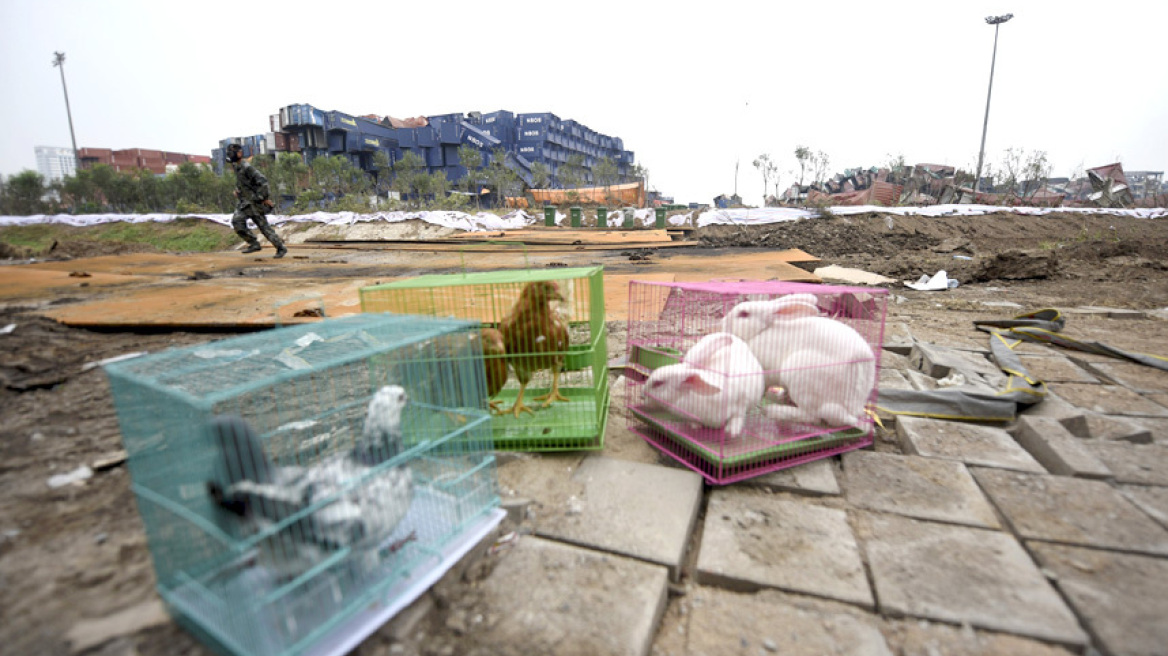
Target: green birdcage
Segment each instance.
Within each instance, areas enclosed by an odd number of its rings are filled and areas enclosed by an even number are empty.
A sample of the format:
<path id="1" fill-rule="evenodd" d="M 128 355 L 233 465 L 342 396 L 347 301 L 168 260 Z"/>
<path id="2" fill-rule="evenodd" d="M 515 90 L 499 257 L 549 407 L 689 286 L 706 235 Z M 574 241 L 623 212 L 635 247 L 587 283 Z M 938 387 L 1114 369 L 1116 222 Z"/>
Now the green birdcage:
<path id="1" fill-rule="evenodd" d="M 343 653 L 420 594 L 500 519 L 497 483 L 476 322 L 383 314 L 353 316 L 288 327 L 163 352 L 106 365 L 134 490 L 146 531 L 159 593 L 173 617 L 217 652 L 247 656 Z"/>
<path id="2" fill-rule="evenodd" d="M 369 313 L 393 313 L 457 318 L 479 322 L 484 331 L 483 361 L 492 408 L 491 429 L 496 450 L 547 451 L 602 448 L 608 414 L 607 335 L 604 318 L 603 267 L 547 269 L 428 275 L 360 289 L 362 311 Z M 492 330 L 497 330 L 505 352 L 490 348 Z M 558 391 L 555 401 L 544 397 Z"/>

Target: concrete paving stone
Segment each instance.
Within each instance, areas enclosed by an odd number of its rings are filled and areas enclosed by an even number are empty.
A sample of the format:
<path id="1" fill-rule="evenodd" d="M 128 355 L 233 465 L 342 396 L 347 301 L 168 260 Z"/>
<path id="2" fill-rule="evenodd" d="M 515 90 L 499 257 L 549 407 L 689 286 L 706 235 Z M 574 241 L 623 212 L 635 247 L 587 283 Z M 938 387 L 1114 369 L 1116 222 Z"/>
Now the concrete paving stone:
<path id="1" fill-rule="evenodd" d="M 895 428 L 902 447 L 907 454 L 958 461 L 971 464 L 1035 472 L 1045 472 L 1042 466 L 1002 428 L 952 421 L 905 416 L 899 418 Z"/>
<path id="2" fill-rule="evenodd" d="M 879 375 L 877 386 L 880 390 L 896 389 L 905 390 L 909 390 L 914 389 L 909 380 L 901 370 L 895 369 L 881 369 Z"/>
<path id="3" fill-rule="evenodd" d="M 883 349 L 897 353 L 903 356 L 907 356 L 910 351 L 915 340 L 906 323 L 895 321 L 886 322 L 883 339 Z"/>
<path id="4" fill-rule="evenodd" d="M 810 502 L 787 500 L 753 490 L 726 488 L 710 492 L 697 564 L 697 580 L 701 583 L 742 591 L 750 591 L 768 587 L 809 594 L 872 608 L 874 604 L 856 542 L 848 523 L 846 511 L 820 506 Z"/>
<path id="5" fill-rule="evenodd" d="M 1055 393 L 1048 387 L 1047 393 L 1040 402 L 1021 409 L 1018 416 L 1052 417 L 1060 421 L 1075 437 L 1089 438 L 1088 423 L 1085 411 L 1073 405 Z"/>
<path id="6" fill-rule="evenodd" d="M 643 655 L 648 653 L 666 602 L 668 587 L 668 571 L 662 566 L 531 537 L 523 537 L 511 548 L 503 552 L 490 576 L 480 583 L 476 593 L 481 596 L 481 608 L 489 609 L 480 622 L 469 624 L 468 635 L 484 653 L 514 653 L 515 645 L 523 645 L 522 654 L 570 654 Z"/>
<path id="7" fill-rule="evenodd" d="M 1134 485 L 1120 485 L 1119 489 L 1121 493 L 1140 509 L 1163 526 L 1168 528 L 1168 487 L 1161 487 Z"/>
<path id="8" fill-rule="evenodd" d="M 763 475 L 742 481 L 740 485 L 762 486 L 773 489 L 813 495 L 840 495 L 840 488 L 836 476 L 837 462 L 836 458 L 827 458 L 805 463 L 797 466 Z"/>
<path id="9" fill-rule="evenodd" d="M 1057 383 L 1052 386 L 1059 395 L 1070 403 L 1081 408 L 1105 414 L 1154 417 L 1168 417 L 1168 408 L 1144 397 L 1124 387 L 1112 385 L 1095 385 L 1076 383 Z"/>
<path id="10" fill-rule="evenodd" d="M 1097 383 L 1101 381 L 1067 357 L 1059 354 L 1051 354 L 1039 356 L 1020 356 L 1021 362 L 1031 376 L 1049 383 L 1062 382 Z"/>
<path id="11" fill-rule="evenodd" d="M 1116 482 L 1151 485 L 1168 486 L 1168 447 L 1153 444 L 1149 445 L 1132 444 L 1121 442 L 1085 442 L 1084 446 L 1107 466 L 1114 474 Z"/>
<path id="12" fill-rule="evenodd" d="M 1093 371 L 1116 384 L 1142 394 L 1161 394 L 1168 393 L 1168 371 L 1155 368 L 1133 362 L 1121 361 L 1114 361 L 1102 363 L 1090 363 L 1089 365 Z"/>
<path id="13" fill-rule="evenodd" d="M 937 620 L 1015 634 L 1073 646 L 1085 645 L 1087 637 L 1069 609 L 1014 537 L 1006 533 L 916 520 L 883 514 L 861 513 L 857 519 L 857 535 L 865 551 L 882 613 Z"/>
<path id="14" fill-rule="evenodd" d="M 821 656 L 827 654 L 842 656 L 893 656 L 879 628 L 879 618 L 859 612 L 828 611 L 791 600 L 780 593 L 770 590 L 748 595 L 713 589 L 702 589 L 693 599 L 690 612 L 686 656 L 708 656 L 778 654 L 785 656 Z"/>
<path id="15" fill-rule="evenodd" d="M 1132 421 L 1139 425 L 1146 427 L 1151 433 L 1153 443 L 1168 446 L 1168 418 L 1133 418 Z M 1163 403 L 1168 403 L 1168 398 L 1164 398 Z"/>
<path id="16" fill-rule="evenodd" d="M 1124 551 L 1168 555 L 1168 532 L 1135 507 L 1114 488 L 1105 482 L 1059 476 L 1039 475 L 991 469 L 975 468 L 972 473 L 1019 537 Z"/>
<path id="17" fill-rule="evenodd" d="M 911 369 L 903 372 L 906 378 L 909 382 L 912 389 L 926 391 L 938 389 L 937 379 L 927 374 Z"/>
<path id="18" fill-rule="evenodd" d="M 944 378 L 955 371 L 965 374 L 968 378 L 972 378 L 971 373 L 976 373 L 992 382 L 996 378 L 1002 378 L 1002 371 L 988 359 L 986 350 L 973 352 L 918 342 L 909 357 L 912 366 L 923 373 L 938 379 Z"/>
<path id="19" fill-rule="evenodd" d="M 1035 554 L 1041 566 L 1055 574 L 1056 583 L 1105 653 L 1135 656 L 1161 656 L 1168 652 L 1168 564 L 1166 559 L 1116 553 L 1063 545 L 1031 542 L 1027 545 Z"/>
<path id="20" fill-rule="evenodd" d="M 964 464 L 948 460 L 863 451 L 853 451 L 843 455 L 843 486 L 847 500 L 855 507 L 927 519 L 999 529 L 1000 524 L 991 506 L 979 489 Z"/>
<path id="21" fill-rule="evenodd" d="M 1079 436 L 1091 439 L 1106 441 L 1120 441 L 1138 444 L 1149 444 L 1153 442 L 1153 435 L 1152 430 L 1135 419 L 1112 415 L 1106 415 L 1092 412 L 1086 414 L 1088 436 Z"/>
<path id="22" fill-rule="evenodd" d="M 901 656 L 1072 656 L 1073 652 L 1061 647 L 1030 639 L 1007 634 L 974 629 L 968 624 L 959 627 L 926 620 L 903 620 L 886 623 L 886 632 L 890 646 Z"/>
<path id="23" fill-rule="evenodd" d="M 1072 435 L 1060 422 L 1053 418 L 1025 416 L 1018 419 L 1014 434 L 1015 440 L 1051 473 L 1062 476 L 1076 476 L 1086 478 L 1106 479 L 1112 477 L 1112 473 L 1103 462 L 1087 448 L 1087 442 Z"/>
<path id="24" fill-rule="evenodd" d="M 665 565 L 675 580 L 679 577 L 682 561 L 702 500 L 702 477 L 691 471 L 590 455 L 573 473 L 570 481 L 578 486 L 579 493 L 562 499 L 537 523 L 536 532 L 540 535 L 592 548 L 609 551 Z"/>

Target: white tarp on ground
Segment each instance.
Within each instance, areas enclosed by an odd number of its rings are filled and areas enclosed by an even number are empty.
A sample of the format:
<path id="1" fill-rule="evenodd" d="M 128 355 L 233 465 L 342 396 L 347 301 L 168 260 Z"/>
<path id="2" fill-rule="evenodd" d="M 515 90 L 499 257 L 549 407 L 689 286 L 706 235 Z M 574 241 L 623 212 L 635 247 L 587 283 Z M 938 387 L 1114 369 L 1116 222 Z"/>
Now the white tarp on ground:
<path id="1" fill-rule="evenodd" d="M 346 225 L 382 221 L 391 223 L 414 219 L 445 227 L 469 231 L 513 230 L 543 224 L 542 214 L 528 214 L 522 210 L 516 210 L 501 217 L 487 212 L 472 214 L 454 211 L 381 212 L 365 214 L 349 212 L 320 212 L 293 216 L 271 215 L 269 219 L 274 226 L 286 222 L 313 222 L 334 225 Z M 1055 212 L 1101 214 L 1139 218 L 1154 218 L 1168 216 L 1167 208 L 1122 209 L 1007 207 L 967 204 L 917 207 L 845 206 L 828 208 L 832 214 L 841 216 L 873 212 L 886 214 L 930 216 L 971 216 L 999 212 L 1010 212 L 1025 215 L 1043 215 Z M 0 225 L 26 225 L 50 223 L 84 226 L 113 222 L 165 222 L 180 218 L 200 218 L 230 226 L 231 214 L 91 214 L 87 215 L 56 215 L 0 216 Z M 747 225 L 791 221 L 819 216 L 818 210 L 798 208 L 710 209 L 698 215 L 696 226 L 701 227 L 720 224 Z M 637 225 L 653 226 L 654 209 L 637 209 L 635 215 Z M 670 216 L 667 222 L 672 225 L 692 225 L 693 213 Z M 556 224 L 564 224 L 568 215 L 557 212 Z M 613 212 L 610 216 L 610 225 L 620 225 L 614 219 Z"/>
<path id="2" fill-rule="evenodd" d="M 968 204 L 949 204 L 918 207 L 845 206 L 828 208 L 831 213 L 840 216 L 875 212 L 884 214 L 930 216 L 970 216 L 1001 212 L 1025 215 L 1044 215 L 1057 212 L 1065 213 L 1103 214 L 1139 218 L 1152 218 L 1168 216 L 1168 208 L 1123 209 L 1012 207 Z M 750 225 L 790 221 L 819 216 L 818 210 L 799 208 L 760 208 L 756 209 L 723 209 L 706 211 L 700 214 L 697 221 L 697 227 L 720 224 Z"/>

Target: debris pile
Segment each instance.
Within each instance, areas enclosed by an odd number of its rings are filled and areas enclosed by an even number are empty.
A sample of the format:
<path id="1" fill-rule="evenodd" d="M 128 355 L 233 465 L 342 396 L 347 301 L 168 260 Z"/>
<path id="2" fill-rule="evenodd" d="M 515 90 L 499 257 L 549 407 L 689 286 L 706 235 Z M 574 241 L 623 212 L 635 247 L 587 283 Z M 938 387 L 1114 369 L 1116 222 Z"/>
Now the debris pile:
<path id="1" fill-rule="evenodd" d="M 1120 162 L 1089 169 L 1086 176 L 1077 178 L 1047 178 L 995 184 L 993 176 L 983 176 L 978 191 L 974 190 L 974 175 L 947 165 L 921 163 L 912 166 L 878 167 L 848 169 L 825 181 L 804 185 L 794 184 L 779 196 L 767 198 L 767 206 L 798 205 L 830 205 L 837 206 L 878 205 L 887 206 L 953 204 L 1020 205 L 1046 207 L 1065 206 L 1119 208 L 1164 206 L 1168 201 L 1162 185 L 1163 172 L 1146 171 L 1132 172 L 1130 177 L 1139 183 L 1130 182 Z"/>

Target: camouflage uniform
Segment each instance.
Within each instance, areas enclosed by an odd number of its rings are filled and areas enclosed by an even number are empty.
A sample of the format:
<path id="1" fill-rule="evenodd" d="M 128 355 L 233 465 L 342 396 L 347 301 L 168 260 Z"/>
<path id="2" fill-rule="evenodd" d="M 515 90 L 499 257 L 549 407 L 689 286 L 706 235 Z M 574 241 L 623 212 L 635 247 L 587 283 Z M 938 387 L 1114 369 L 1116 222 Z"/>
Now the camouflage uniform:
<path id="1" fill-rule="evenodd" d="M 265 218 L 268 208 L 262 203 L 270 198 L 269 186 L 266 177 L 248 162 L 242 161 L 233 165 L 235 171 L 238 196 L 236 208 L 232 220 L 234 231 L 253 248 L 259 248 L 259 242 L 246 224 L 249 217 L 259 230 L 278 251 L 285 249 L 283 242 Z"/>

